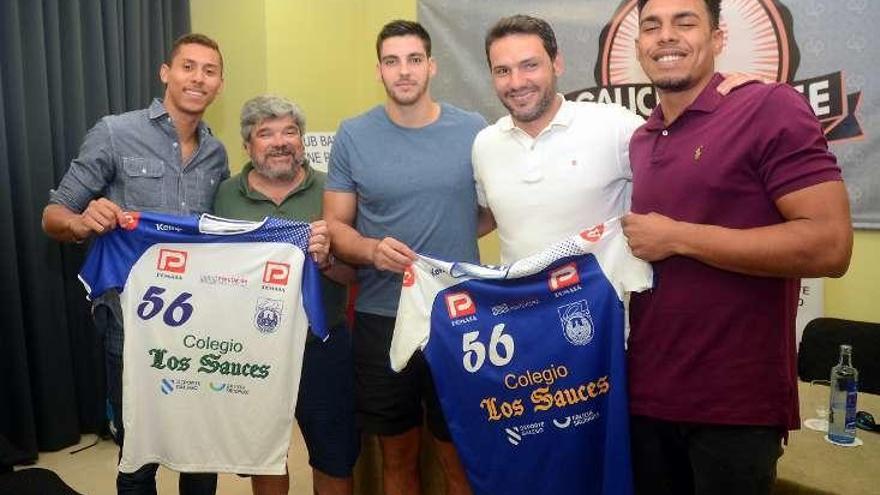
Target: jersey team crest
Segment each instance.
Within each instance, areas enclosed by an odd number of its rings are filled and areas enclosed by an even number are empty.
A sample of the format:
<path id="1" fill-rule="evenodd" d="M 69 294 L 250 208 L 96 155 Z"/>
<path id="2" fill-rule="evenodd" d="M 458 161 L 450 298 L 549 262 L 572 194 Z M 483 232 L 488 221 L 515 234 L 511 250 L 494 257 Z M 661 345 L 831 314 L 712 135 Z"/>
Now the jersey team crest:
<path id="1" fill-rule="evenodd" d="M 276 331 L 281 317 L 283 306 L 283 301 L 274 299 L 260 298 L 258 301 L 254 319 L 256 328 L 263 333 L 272 333 Z"/>
<path id="2" fill-rule="evenodd" d="M 584 345 L 588 344 L 592 341 L 594 332 L 594 324 L 589 310 L 589 306 L 587 300 L 580 300 L 573 303 L 558 308 L 559 317 L 566 338 L 572 345 Z"/>

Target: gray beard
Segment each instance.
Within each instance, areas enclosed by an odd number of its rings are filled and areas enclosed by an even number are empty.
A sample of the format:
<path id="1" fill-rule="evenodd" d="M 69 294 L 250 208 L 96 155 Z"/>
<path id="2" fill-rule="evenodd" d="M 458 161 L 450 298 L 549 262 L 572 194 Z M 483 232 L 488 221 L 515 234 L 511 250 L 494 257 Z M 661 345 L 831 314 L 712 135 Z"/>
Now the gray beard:
<path id="1" fill-rule="evenodd" d="M 282 170 L 272 169 L 254 161 L 254 169 L 257 173 L 266 178 L 275 181 L 287 181 L 292 180 L 296 177 L 298 170 L 302 165 L 302 162 L 294 162 L 291 167 Z"/>

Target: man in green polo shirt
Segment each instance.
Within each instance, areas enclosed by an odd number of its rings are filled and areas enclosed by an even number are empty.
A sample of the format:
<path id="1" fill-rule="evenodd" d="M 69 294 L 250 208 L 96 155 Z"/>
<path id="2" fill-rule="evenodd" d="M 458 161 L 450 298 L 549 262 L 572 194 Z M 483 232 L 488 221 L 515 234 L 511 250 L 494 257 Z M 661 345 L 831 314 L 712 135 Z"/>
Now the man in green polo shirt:
<path id="1" fill-rule="evenodd" d="M 322 342 L 310 333 L 305 348 L 296 415 L 308 449 L 316 494 L 352 494 L 352 472 L 359 450 L 359 437 L 355 427 L 354 404 L 354 380 L 350 332 L 346 325 L 344 312 L 347 301 L 347 284 L 355 279 L 353 268 L 330 259 L 321 266 L 324 308 L 330 333 L 329 340 Z M 305 157 L 302 137 L 305 131 L 305 119 L 299 107 L 284 98 L 269 95 L 255 97 L 244 104 L 241 113 L 241 136 L 250 159 L 241 172 L 220 184 L 214 202 L 214 214 L 224 217 L 247 220 L 260 220 L 268 216 L 311 222 L 313 231 L 328 235 L 326 225 L 321 216 L 325 174 L 310 167 Z M 289 477 L 261 475 L 252 477 L 253 492 L 258 495 L 288 493 Z"/>

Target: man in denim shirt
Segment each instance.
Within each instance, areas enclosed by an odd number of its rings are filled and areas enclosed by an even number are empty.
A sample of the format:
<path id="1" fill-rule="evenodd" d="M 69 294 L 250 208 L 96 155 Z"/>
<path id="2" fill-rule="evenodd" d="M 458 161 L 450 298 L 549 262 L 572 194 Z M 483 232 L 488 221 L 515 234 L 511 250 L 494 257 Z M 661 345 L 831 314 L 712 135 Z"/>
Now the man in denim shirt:
<path id="1" fill-rule="evenodd" d="M 226 150 L 201 120 L 203 114 L 223 86 L 223 63 L 217 42 L 200 34 L 187 34 L 175 40 L 168 61 L 160 67 L 160 77 L 166 88 L 163 100 L 155 99 L 148 108 L 103 118 L 87 134 L 79 153 L 55 190 L 51 191 L 49 203 L 43 213 L 43 228 L 50 237 L 63 242 L 82 242 L 94 235 L 102 235 L 125 221 L 124 211 L 148 211 L 177 214 L 201 213 L 210 210 L 217 185 L 229 176 Z M 111 408 L 111 429 L 120 447 L 124 438 L 122 418 L 122 365 L 123 331 L 118 295 L 113 292 L 94 301 L 93 312 L 96 327 L 103 334 L 106 352 L 108 397 Z M 156 464 L 150 464 L 131 474 L 117 473 L 118 493 L 155 494 Z M 216 487 L 216 474 L 184 474 L 180 476 L 180 494 L 214 494 Z"/>

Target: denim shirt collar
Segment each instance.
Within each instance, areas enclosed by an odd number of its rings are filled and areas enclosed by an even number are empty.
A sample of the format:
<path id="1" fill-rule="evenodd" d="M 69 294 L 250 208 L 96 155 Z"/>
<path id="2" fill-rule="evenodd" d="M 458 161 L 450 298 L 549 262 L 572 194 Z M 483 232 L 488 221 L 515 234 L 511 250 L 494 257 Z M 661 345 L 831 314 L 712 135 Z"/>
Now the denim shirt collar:
<path id="1" fill-rule="evenodd" d="M 171 123 L 171 119 L 166 108 L 165 107 L 163 101 L 159 98 L 154 98 L 152 101 L 148 111 L 149 119 L 153 121 L 158 121 L 163 118 L 167 118 L 168 122 Z M 209 135 L 213 135 L 213 134 L 209 126 L 202 120 L 200 120 L 198 126 L 199 134 L 200 136 Z"/>

